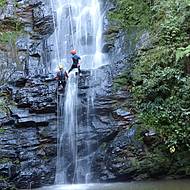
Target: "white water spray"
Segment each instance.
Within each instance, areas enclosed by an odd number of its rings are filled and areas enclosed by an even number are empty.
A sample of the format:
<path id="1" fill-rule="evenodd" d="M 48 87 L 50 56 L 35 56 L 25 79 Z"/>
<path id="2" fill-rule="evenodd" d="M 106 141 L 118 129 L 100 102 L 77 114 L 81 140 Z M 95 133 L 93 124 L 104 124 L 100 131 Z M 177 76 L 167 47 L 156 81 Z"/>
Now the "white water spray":
<path id="1" fill-rule="evenodd" d="M 104 54 L 101 53 L 102 45 L 102 17 L 100 9 L 100 5 L 98 0 L 51 0 L 52 10 L 56 12 L 55 25 L 56 29 L 51 41 L 54 45 L 54 51 L 53 60 L 54 69 L 62 63 L 67 71 L 71 67 L 72 61 L 71 63 L 70 49 L 76 49 L 78 54 L 81 58 L 81 70 L 91 70 L 91 74 L 95 75 L 92 71 L 101 66 L 106 64 Z M 78 124 L 78 120 L 77 116 L 78 112 L 78 76 L 76 76 L 75 71 L 70 74 L 65 92 L 65 96 L 58 96 L 58 142 L 57 163 L 55 184 L 72 183 L 84 183 L 90 179 L 90 157 L 85 160 L 80 158 L 79 159 L 77 142 Z M 89 106 L 93 105 L 93 98 L 94 92 L 91 92 L 87 100 L 88 107 L 87 116 L 88 117 L 91 107 Z M 90 144 L 86 146 L 87 152 L 90 148 Z M 87 119 L 87 125 L 89 125 L 88 118 Z"/>
<path id="2" fill-rule="evenodd" d="M 70 53 L 70 49 L 76 49 L 82 60 L 81 63 L 81 69 L 85 70 L 90 69 L 94 69 L 104 65 L 106 61 L 104 56 L 101 52 L 102 46 L 102 18 L 99 1 L 97 0 L 51 0 L 53 9 L 57 14 L 56 21 L 56 29 L 54 35 L 51 40 L 55 43 L 53 60 L 55 68 L 57 64 L 61 64 L 65 65 L 66 69 L 68 70 L 71 64 Z"/>
<path id="3" fill-rule="evenodd" d="M 60 118 L 59 117 L 58 130 L 58 145 L 57 158 L 56 175 L 55 182 L 56 184 L 69 183 L 73 183 L 77 181 L 76 175 L 77 171 L 77 146 L 76 144 L 77 140 L 76 133 L 77 135 L 78 123 L 77 118 L 78 88 L 78 77 L 76 76 L 74 70 L 70 75 L 68 82 L 67 88 L 65 89 L 66 93 L 65 102 L 66 103 L 63 103 L 64 97 L 59 96 L 59 110 L 58 114 Z M 64 104 L 64 109 L 63 108 L 63 104 Z M 70 178 L 70 180 L 67 179 Z"/>

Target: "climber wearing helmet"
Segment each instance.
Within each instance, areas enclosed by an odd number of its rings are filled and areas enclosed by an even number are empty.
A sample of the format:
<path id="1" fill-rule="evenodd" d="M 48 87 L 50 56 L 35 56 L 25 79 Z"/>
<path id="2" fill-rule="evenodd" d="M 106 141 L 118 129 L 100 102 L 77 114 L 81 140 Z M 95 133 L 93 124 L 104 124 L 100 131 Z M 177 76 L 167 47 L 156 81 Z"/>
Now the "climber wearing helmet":
<path id="1" fill-rule="evenodd" d="M 62 65 L 59 66 L 59 71 L 57 73 L 56 79 L 58 82 L 58 90 L 62 90 L 63 89 L 64 91 L 66 84 L 66 80 L 68 79 L 68 75 L 66 71 L 65 72 Z"/>
<path id="2" fill-rule="evenodd" d="M 70 52 L 72 56 L 72 60 L 73 62 L 71 67 L 68 72 L 71 72 L 74 68 L 78 68 L 78 71 L 81 76 L 81 73 L 79 60 L 81 60 L 81 59 L 77 54 L 76 50 L 73 50 Z"/>

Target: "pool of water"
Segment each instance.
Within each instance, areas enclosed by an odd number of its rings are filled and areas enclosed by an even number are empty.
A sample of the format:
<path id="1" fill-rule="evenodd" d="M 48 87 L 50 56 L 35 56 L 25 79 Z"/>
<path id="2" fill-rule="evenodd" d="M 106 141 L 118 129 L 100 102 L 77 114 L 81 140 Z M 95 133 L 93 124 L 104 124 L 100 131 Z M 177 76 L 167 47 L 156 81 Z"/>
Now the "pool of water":
<path id="1" fill-rule="evenodd" d="M 84 184 L 66 185 L 61 185 L 45 187 L 38 189 L 39 190 L 190 190 L 190 180 L 170 180 L 168 181 L 161 181 L 141 182 L 137 182 L 123 183 L 119 183 L 99 184 Z"/>

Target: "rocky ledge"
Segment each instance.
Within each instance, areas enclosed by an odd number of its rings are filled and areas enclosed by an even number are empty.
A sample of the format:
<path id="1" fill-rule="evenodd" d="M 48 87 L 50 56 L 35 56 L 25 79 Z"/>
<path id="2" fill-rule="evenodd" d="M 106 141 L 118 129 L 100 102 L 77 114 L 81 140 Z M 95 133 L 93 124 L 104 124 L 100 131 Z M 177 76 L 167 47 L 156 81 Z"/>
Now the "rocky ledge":
<path id="1" fill-rule="evenodd" d="M 56 86 L 53 78 L 47 76 L 32 78 L 20 78 L 8 86 L 0 86 L 0 94 L 1 106 L 6 111 L 0 115 L 0 189 L 28 188 L 28 189 L 50 184 L 54 183 L 56 156 L 56 141 L 57 137 L 56 128 L 56 106 L 57 108 L 56 99 Z"/>

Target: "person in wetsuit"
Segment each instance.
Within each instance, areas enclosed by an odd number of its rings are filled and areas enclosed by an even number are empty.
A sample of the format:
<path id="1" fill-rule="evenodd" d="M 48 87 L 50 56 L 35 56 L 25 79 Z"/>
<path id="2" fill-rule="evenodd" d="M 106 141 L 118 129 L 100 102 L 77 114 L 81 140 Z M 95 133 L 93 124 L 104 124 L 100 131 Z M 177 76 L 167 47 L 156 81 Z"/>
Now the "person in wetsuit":
<path id="1" fill-rule="evenodd" d="M 66 84 L 66 80 L 68 79 L 68 75 L 66 71 L 64 71 L 63 66 L 59 66 L 59 71 L 57 73 L 56 79 L 58 82 L 58 90 L 62 90 L 63 89 L 64 91 Z"/>
<path id="2" fill-rule="evenodd" d="M 80 63 L 79 62 L 81 59 L 79 55 L 78 57 L 76 50 L 73 50 L 70 52 L 72 56 L 71 59 L 72 57 L 72 62 L 73 62 L 71 67 L 68 72 L 69 74 L 74 68 L 78 68 L 78 71 L 81 76 Z"/>

